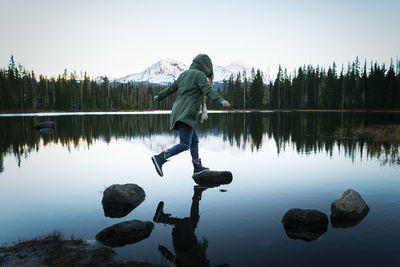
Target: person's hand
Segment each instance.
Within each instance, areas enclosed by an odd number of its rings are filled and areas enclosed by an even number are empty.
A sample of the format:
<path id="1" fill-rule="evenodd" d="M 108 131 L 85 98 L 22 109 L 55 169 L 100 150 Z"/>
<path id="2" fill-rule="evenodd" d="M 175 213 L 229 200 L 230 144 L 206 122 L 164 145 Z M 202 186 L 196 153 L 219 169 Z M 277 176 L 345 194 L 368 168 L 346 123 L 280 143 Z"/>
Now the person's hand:
<path id="1" fill-rule="evenodd" d="M 157 101 L 158 101 L 159 97 L 157 94 L 155 97 L 154 95 L 154 100 Z"/>
<path id="2" fill-rule="evenodd" d="M 224 108 L 230 108 L 230 105 L 228 101 L 224 100 L 221 102 L 221 104 L 223 107 Z"/>

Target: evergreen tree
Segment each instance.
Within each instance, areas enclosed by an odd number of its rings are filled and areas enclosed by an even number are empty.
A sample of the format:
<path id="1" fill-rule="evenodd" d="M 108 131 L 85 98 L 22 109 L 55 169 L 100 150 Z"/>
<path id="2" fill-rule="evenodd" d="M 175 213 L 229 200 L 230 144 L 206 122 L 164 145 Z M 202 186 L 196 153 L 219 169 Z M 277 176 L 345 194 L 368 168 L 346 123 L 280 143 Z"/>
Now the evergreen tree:
<path id="1" fill-rule="evenodd" d="M 249 93 L 250 103 L 250 107 L 253 108 L 262 108 L 262 104 L 264 89 L 264 85 L 261 71 L 258 68 L 251 83 Z"/>

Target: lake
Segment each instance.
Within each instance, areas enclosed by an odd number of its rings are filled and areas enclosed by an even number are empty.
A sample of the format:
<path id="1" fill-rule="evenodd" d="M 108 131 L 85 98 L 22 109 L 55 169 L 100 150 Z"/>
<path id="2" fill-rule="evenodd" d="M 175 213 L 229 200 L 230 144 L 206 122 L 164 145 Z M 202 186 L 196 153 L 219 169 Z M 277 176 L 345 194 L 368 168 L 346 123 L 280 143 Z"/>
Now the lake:
<path id="1" fill-rule="evenodd" d="M 400 113 L 279 112 L 218 112 L 209 114 L 209 119 L 199 126 L 199 151 L 203 164 L 212 169 L 233 172 L 232 183 L 210 188 L 202 188 L 201 198 L 197 203 L 192 199 L 195 193 L 190 153 L 186 152 L 174 157 L 163 166 L 164 176 L 159 178 L 150 159 L 155 154 L 179 142 L 178 134 L 169 131 L 169 114 L 165 112 L 115 112 L 111 113 L 45 114 L 9 115 L 0 117 L 0 244 L 9 243 L 42 235 L 58 229 L 67 237 L 75 236 L 94 242 L 96 233 L 116 223 L 134 219 L 152 221 L 158 204 L 163 201 L 164 211 L 181 223 L 193 218 L 193 205 L 198 205 L 197 219 L 192 231 L 181 231 L 178 224 L 154 222 L 154 229 L 148 238 L 136 243 L 115 249 L 121 259 L 160 263 L 162 258 L 159 246 L 182 259 L 194 252 L 181 247 L 193 241 L 202 249 L 202 259 L 214 266 L 225 264 L 232 266 L 322 266 L 352 265 L 363 266 L 398 266 L 400 258 L 400 146 L 399 137 Z M 291 208 L 316 209 L 330 216 L 330 204 L 350 188 L 359 192 L 370 208 L 369 213 L 357 224 L 347 227 L 334 227 L 329 223 L 327 231 L 312 240 L 296 239 L 286 233 L 281 221 L 285 213 Z M 105 218 L 101 201 L 103 192 L 109 185 L 134 183 L 142 187 L 147 195 L 144 202 L 123 218 Z M 57 125 L 54 132 L 38 132 L 30 129 L 36 122 L 51 120 Z"/>

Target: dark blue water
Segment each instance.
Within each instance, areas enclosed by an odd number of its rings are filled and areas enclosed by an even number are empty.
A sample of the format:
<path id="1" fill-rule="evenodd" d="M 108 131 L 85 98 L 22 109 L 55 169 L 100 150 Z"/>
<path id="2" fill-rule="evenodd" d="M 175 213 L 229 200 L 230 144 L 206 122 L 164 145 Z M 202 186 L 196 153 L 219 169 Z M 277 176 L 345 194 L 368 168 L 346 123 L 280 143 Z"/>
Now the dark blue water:
<path id="1" fill-rule="evenodd" d="M 162 257 L 158 248 L 161 244 L 185 263 L 185 256 L 207 262 L 213 266 L 226 263 L 232 266 L 332 266 L 342 265 L 371 266 L 398 266 L 400 258 L 400 191 L 399 144 L 394 140 L 383 140 L 381 136 L 351 136 L 352 129 L 395 129 L 400 123 L 400 116 L 395 114 L 287 113 L 222 113 L 210 114 L 210 119 L 199 127 L 200 155 L 204 164 L 214 170 L 227 170 L 233 173 L 233 183 L 204 190 L 197 204 L 192 198 L 195 194 L 190 152 L 182 153 L 164 165 L 164 177 L 160 178 L 155 171 L 149 157 L 178 142 L 177 134 L 168 131 L 169 114 L 117 114 L 60 116 L 0 117 L 1 131 L 0 172 L 0 243 L 7 243 L 48 233 L 60 229 L 66 237 L 75 236 L 95 241 L 95 235 L 103 229 L 119 222 L 135 219 L 152 221 L 159 201 L 165 202 L 164 210 L 180 223 L 156 223 L 150 237 L 140 242 L 117 249 L 120 258 L 160 263 Z M 350 228 L 335 228 L 329 223 L 327 231 L 314 241 L 295 240 L 288 237 L 281 222 L 283 215 L 291 208 L 316 209 L 330 216 L 330 204 L 349 188 L 359 191 L 371 210 L 362 221 Z M 101 202 L 104 188 L 117 183 L 136 183 L 146 191 L 146 200 L 123 219 L 105 218 Z M 51 120 L 56 122 L 55 133 L 40 134 L 29 129 L 36 121 Z M 198 218 L 193 221 L 192 206 L 198 205 Z"/>

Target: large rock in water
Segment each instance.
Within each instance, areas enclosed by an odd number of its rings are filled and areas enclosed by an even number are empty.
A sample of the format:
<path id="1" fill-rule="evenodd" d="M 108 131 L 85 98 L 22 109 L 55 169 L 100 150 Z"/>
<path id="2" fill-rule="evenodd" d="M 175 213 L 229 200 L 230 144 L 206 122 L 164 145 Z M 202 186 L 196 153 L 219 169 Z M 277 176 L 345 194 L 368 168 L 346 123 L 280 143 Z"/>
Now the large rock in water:
<path id="1" fill-rule="evenodd" d="M 145 197 L 145 193 L 143 189 L 139 186 L 135 184 L 127 184 L 123 185 L 115 184 L 108 187 L 103 193 L 103 197 L 102 201 L 104 212 L 106 217 L 116 218 L 120 218 L 125 216 L 138 206 L 144 201 Z"/>
<path id="2" fill-rule="evenodd" d="M 321 212 L 316 210 L 306 209 L 289 209 L 283 217 L 281 221 L 283 224 L 285 231 L 289 238 L 296 239 L 301 239 L 308 242 L 318 239 L 321 235 L 327 231 L 327 226 L 329 222 L 327 215 Z"/>
<path id="3" fill-rule="evenodd" d="M 331 222 L 333 227 L 348 227 L 353 226 L 357 224 L 366 216 L 369 211 L 369 208 L 366 203 L 358 192 L 352 189 L 347 189 L 343 194 L 341 198 L 334 200 L 331 204 Z"/>
<path id="4" fill-rule="evenodd" d="M 47 121 L 43 122 L 40 122 L 36 124 L 31 128 L 34 129 L 39 130 L 42 129 L 48 129 L 53 128 L 55 127 L 55 123 L 52 121 Z"/>
<path id="5" fill-rule="evenodd" d="M 106 228 L 96 235 L 96 239 L 104 244 L 104 245 L 112 247 L 119 247 L 138 242 L 149 237 L 154 227 L 153 223 L 149 221 L 131 220 L 119 223 L 118 223 L 110 227 Z"/>
<path id="6" fill-rule="evenodd" d="M 228 184 L 232 182 L 233 176 L 231 172 L 227 171 L 207 171 L 200 174 L 194 174 L 192 177 L 197 184 L 203 186 L 215 187 L 224 184 Z"/>

